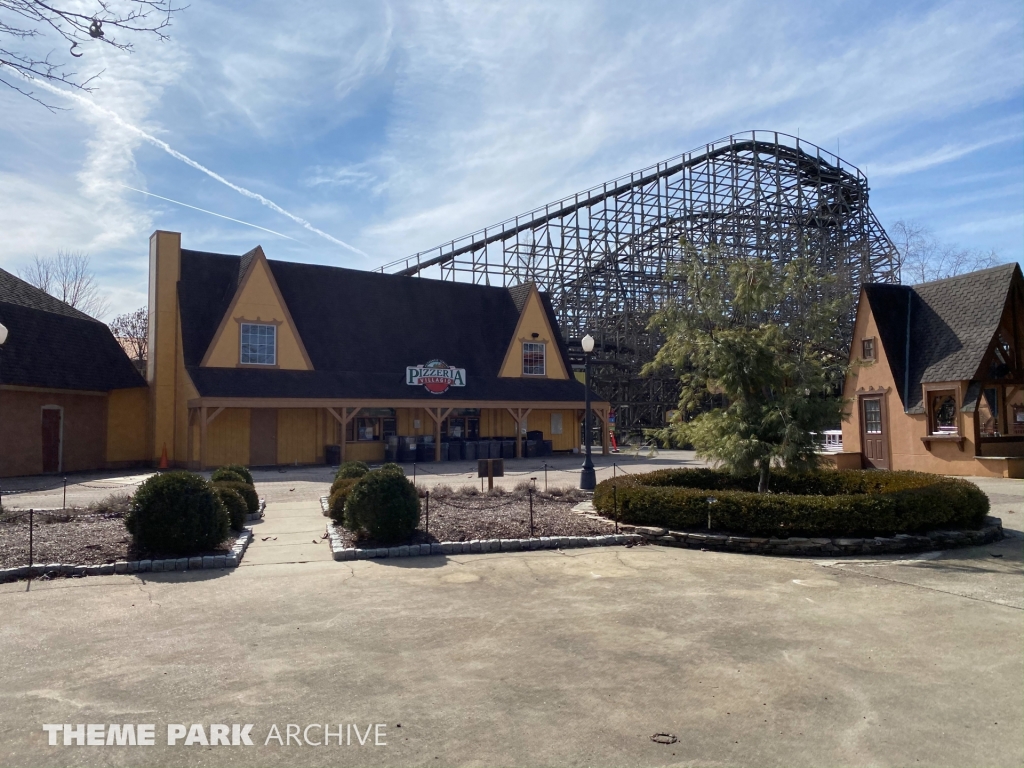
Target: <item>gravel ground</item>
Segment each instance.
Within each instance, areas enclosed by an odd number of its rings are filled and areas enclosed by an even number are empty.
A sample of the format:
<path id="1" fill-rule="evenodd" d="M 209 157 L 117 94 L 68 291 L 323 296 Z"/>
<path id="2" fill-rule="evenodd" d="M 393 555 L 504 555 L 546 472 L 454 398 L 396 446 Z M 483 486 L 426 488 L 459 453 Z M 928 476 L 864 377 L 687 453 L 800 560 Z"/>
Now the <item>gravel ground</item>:
<path id="1" fill-rule="evenodd" d="M 123 560 L 158 559 L 178 556 L 168 553 L 136 551 L 120 513 L 100 513 L 71 509 L 35 513 L 33 537 L 33 561 L 37 564 L 60 563 L 82 565 L 100 565 Z M 29 537 L 29 514 L 5 512 L 0 518 L 0 567 L 16 567 L 28 564 Z M 216 555 L 228 552 L 236 537 L 232 534 L 217 550 L 197 553 L 201 555 Z"/>
<path id="2" fill-rule="evenodd" d="M 346 547 L 393 546 L 407 544 L 506 538 L 530 538 L 529 498 L 510 495 L 485 495 L 471 496 L 454 494 L 437 497 L 432 493 L 430 500 L 429 533 L 426 529 L 425 505 L 422 498 L 420 523 L 412 538 L 403 542 L 382 543 L 369 540 L 357 540 L 353 534 L 338 526 Z M 534 514 L 534 536 L 582 536 L 606 534 L 614 530 L 614 523 L 595 519 L 572 511 L 572 507 L 583 498 L 540 498 L 535 495 L 533 504 Z"/>

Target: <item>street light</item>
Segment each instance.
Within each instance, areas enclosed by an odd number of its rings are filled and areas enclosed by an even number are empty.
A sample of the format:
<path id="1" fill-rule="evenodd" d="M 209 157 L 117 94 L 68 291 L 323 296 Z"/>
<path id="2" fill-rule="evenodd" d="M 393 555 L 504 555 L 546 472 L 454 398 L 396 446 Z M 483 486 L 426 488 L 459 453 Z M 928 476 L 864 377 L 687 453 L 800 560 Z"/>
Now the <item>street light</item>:
<path id="1" fill-rule="evenodd" d="M 594 338 L 587 333 L 581 341 L 585 359 L 585 408 L 584 427 L 585 459 L 582 468 L 579 486 L 581 490 L 593 490 L 596 486 L 596 476 L 591 455 L 591 408 L 590 353 L 594 350 Z"/>
<path id="2" fill-rule="evenodd" d="M 0 347 L 2 347 L 6 341 L 8 336 L 8 329 L 0 322 Z M 0 491 L 0 512 L 2 512 L 2 491 Z M 2 380 L 0 380 L 0 384 L 2 384 Z"/>

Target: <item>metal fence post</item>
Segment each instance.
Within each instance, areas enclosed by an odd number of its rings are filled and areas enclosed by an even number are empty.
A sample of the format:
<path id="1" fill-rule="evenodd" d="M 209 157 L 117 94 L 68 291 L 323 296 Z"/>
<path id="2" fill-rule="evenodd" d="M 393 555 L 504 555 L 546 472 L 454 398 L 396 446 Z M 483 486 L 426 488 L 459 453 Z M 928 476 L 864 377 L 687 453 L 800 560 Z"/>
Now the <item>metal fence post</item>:
<path id="1" fill-rule="evenodd" d="M 413 464 L 413 483 L 415 486 L 416 482 L 416 477 L 417 467 L 415 461 Z"/>
<path id="2" fill-rule="evenodd" d="M 544 466 L 545 491 L 546 493 L 548 490 L 548 466 L 545 461 Z"/>
<path id="3" fill-rule="evenodd" d="M 34 510 L 30 508 L 29 515 L 30 526 L 29 549 L 29 567 L 32 567 L 33 563 L 34 555 Z"/>
<path id="4" fill-rule="evenodd" d="M 64 476 L 63 481 L 63 492 L 62 511 L 66 511 L 66 496 L 67 478 L 68 477 Z"/>
<path id="5" fill-rule="evenodd" d="M 425 532 L 429 535 L 429 506 L 430 492 L 426 490 L 425 499 L 426 519 L 425 528 L 426 528 Z"/>
<path id="6" fill-rule="evenodd" d="M 532 539 L 534 535 L 534 525 L 533 502 L 533 488 L 531 484 L 528 491 L 529 499 L 530 525 L 530 538 Z"/>

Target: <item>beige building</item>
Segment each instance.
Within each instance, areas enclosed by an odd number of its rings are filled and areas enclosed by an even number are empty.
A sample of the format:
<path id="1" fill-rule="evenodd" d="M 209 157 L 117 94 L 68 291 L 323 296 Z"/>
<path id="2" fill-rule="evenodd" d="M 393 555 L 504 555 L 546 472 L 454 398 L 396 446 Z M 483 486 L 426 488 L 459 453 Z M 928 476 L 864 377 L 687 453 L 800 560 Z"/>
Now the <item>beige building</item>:
<path id="1" fill-rule="evenodd" d="M 844 453 L 836 457 L 839 466 L 858 466 L 959 475 L 1024 477 L 1024 280 L 1019 265 L 1014 263 L 917 286 L 869 284 L 861 290 L 851 352 L 852 368 L 844 390 L 850 413 L 843 425 Z"/>

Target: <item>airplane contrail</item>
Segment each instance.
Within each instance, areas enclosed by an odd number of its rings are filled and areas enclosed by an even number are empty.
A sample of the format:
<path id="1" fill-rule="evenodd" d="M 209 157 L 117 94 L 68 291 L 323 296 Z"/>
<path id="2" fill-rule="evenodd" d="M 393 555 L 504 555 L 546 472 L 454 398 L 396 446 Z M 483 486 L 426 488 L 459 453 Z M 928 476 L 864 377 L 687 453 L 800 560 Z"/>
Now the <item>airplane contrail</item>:
<path id="1" fill-rule="evenodd" d="M 185 207 L 219 217 L 234 222 L 270 233 L 294 241 L 294 238 L 264 227 L 240 220 L 205 209 L 188 204 L 149 192 L 131 187 L 123 184 L 118 184 L 119 186 L 145 195 L 154 197 Z"/>
<path id="2" fill-rule="evenodd" d="M 365 252 L 319 229 L 304 219 L 284 209 L 264 196 L 237 185 L 173 148 L 169 144 L 126 121 L 116 113 L 76 93 L 58 88 L 44 81 L 26 77 L 31 82 L 53 93 L 76 100 L 91 109 L 101 113 L 123 128 L 129 131 L 181 161 L 241 194 L 257 201 L 263 205 L 289 218 L 306 229 L 348 250 L 367 258 L 371 258 Z"/>

